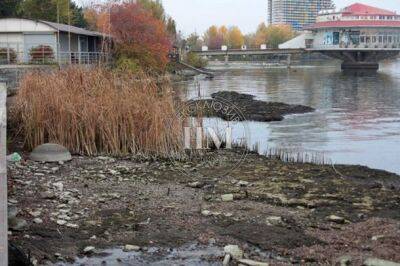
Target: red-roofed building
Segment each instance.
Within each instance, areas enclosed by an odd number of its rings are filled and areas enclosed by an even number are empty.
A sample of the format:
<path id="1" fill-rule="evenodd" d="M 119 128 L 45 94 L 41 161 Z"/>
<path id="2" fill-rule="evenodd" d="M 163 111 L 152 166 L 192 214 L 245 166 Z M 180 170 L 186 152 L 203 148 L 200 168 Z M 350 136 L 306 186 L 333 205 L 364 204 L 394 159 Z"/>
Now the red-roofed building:
<path id="1" fill-rule="evenodd" d="M 396 12 L 391 11 L 363 4 L 359 3 L 355 3 L 343 9 L 342 12 L 344 14 L 354 16 L 354 15 L 363 16 L 377 15 L 377 16 L 381 15 L 386 16 L 397 16 Z"/>
<path id="2" fill-rule="evenodd" d="M 322 52 L 336 58 L 342 59 L 344 62 L 342 68 L 355 68 L 359 67 L 378 68 L 378 61 L 387 58 L 393 57 L 399 54 L 400 50 L 400 16 L 396 12 L 358 3 L 356 3 L 339 10 L 331 10 L 321 11 L 318 16 L 315 24 L 308 27 L 309 32 L 305 34 L 305 47 L 310 50 Z"/>
<path id="3" fill-rule="evenodd" d="M 358 3 L 356 3 L 337 11 L 322 11 L 317 18 L 317 22 L 306 29 L 313 31 L 313 35 L 312 48 L 317 49 L 383 49 L 400 49 L 400 16 L 396 12 Z"/>

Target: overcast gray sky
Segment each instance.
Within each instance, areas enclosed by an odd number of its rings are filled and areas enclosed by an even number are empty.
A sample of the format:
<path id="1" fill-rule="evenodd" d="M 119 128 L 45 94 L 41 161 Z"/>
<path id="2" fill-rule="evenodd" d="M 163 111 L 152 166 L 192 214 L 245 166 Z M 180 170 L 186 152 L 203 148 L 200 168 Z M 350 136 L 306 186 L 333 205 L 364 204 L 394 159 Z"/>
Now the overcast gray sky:
<path id="1" fill-rule="evenodd" d="M 196 31 L 201 34 L 211 25 L 236 25 L 240 27 L 244 33 L 254 32 L 257 26 L 262 22 L 266 22 L 267 16 L 267 0 L 162 0 L 168 14 L 172 16 L 177 22 L 178 29 L 186 35 Z M 337 7 L 341 8 L 356 2 L 359 2 L 387 9 L 396 11 L 400 14 L 400 0 L 334 0 Z M 83 5 L 95 2 L 100 2 L 103 0 L 74 0 L 76 2 Z"/>
<path id="2" fill-rule="evenodd" d="M 267 0 L 162 0 L 168 14 L 172 16 L 177 21 L 178 27 L 185 35 L 195 31 L 201 34 L 211 25 L 236 25 L 240 27 L 244 33 L 254 32 L 258 24 L 266 20 L 267 12 Z M 334 0 L 337 7 L 343 7 L 351 4 L 355 2 L 359 2 L 387 9 L 394 10 L 400 13 L 400 7 L 399 0 Z"/>

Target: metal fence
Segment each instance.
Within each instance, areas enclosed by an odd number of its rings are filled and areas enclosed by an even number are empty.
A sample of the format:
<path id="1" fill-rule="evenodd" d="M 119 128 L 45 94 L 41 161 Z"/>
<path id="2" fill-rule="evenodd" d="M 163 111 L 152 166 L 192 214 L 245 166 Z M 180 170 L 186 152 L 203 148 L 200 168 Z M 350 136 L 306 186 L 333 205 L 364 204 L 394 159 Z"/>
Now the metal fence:
<path id="1" fill-rule="evenodd" d="M 21 43 L 0 43 L 0 65 L 11 64 L 90 64 L 109 63 L 109 54 L 98 52 L 61 52 L 57 53 L 56 49 L 54 49 L 54 44 L 25 44 L 25 46 Z"/>

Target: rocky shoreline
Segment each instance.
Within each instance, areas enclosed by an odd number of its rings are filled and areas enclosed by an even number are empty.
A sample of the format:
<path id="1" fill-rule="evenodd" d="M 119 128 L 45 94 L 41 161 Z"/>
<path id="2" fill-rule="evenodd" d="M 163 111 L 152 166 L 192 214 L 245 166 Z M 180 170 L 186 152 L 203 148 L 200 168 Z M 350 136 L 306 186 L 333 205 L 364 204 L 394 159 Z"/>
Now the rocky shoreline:
<path id="1" fill-rule="evenodd" d="M 196 263 L 203 265 L 219 265 L 228 258 L 234 266 L 239 262 L 247 266 L 256 261 L 276 265 L 299 264 L 330 265 L 344 263 L 360 265 L 369 259 L 377 258 L 390 261 L 400 261 L 400 177 L 394 174 L 359 166 L 340 166 L 288 163 L 250 153 L 241 167 L 233 170 L 229 176 L 218 178 L 209 178 L 213 172 L 232 168 L 231 161 L 208 167 L 200 163 L 141 160 L 130 158 L 119 159 L 107 157 L 73 157 L 73 161 L 62 163 L 39 163 L 28 160 L 8 164 L 9 188 L 9 206 L 14 210 L 9 239 L 31 255 L 32 260 L 41 266 L 51 263 L 71 263 L 79 256 L 82 263 L 91 259 L 113 263 L 124 260 L 124 254 L 130 254 L 130 260 L 142 265 L 160 262 L 177 262 L 197 258 Z M 241 155 L 234 151 L 222 151 L 220 155 L 234 158 Z M 196 178 L 183 174 L 182 168 L 196 173 Z M 109 247 L 121 252 L 107 251 Z"/>
<path id="2" fill-rule="evenodd" d="M 313 108 L 302 105 L 295 105 L 278 102 L 266 102 L 254 99 L 255 96 L 247 94 L 243 94 L 231 91 L 220 91 L 211 95 L 212 99 L 204 99 L 188 101 L 187 104 L 205 107 L 203 109 L 193 108 L 191 115 L 196 116 L 218 117 L 228 121 L 232 119 L 225 111 L 224 109 L 217 109 L 211 107 L 215 101 L 220 101 L 226 105 L 232 105 L 232 108 L 238 109 L 238 111 L 242 114 L 239 116 L 241 120 L 246 120 L 263 122 L 282 121 L 285 115 L 294 114 L 302 114 L 316 111 Z M 202 114 L 199 114 L 200 110 Z"/>

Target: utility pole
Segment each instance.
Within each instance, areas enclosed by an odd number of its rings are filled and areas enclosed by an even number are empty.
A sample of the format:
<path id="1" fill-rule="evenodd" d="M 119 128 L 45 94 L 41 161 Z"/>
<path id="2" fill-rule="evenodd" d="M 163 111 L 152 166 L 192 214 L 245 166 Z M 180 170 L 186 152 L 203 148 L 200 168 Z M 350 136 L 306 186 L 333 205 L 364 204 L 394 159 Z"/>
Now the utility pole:
<path id="1" fill-rule="evenodd" d="M 57 57 L 58 61 L 59 69 L 61 69 L 61 53 L 60 32 L 58 28 L 57 35 Z M 59 1 L 61 0 L 58 0 L 57 3 L 57 23 L 61 24 L 60 23 L 60 10 Z"/>
<path id="2" fill-rule="evenodd" d="M 72 64 L 72 60 L 71 45 L 71 25 L 70 8 L 70 0 L 68 0 L 68 6 L 67 10 L 68 14 L 68 44 L 69 50 L 68 48 L 69 54 L 69 60 L 70 62 L 68 63 Z M 78 41 L 79 43 L 79 38 Z"/>
<path id="3" fill-rule="evenodd" d="M 5 83 L 0 83 L 0 265 L 8 265 L 8 222 L 7 199 L 7 179 L 6 156 L 6 103 L 7 91 Z"/>

